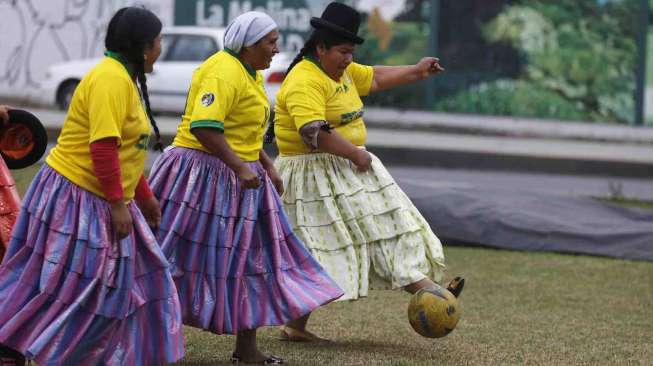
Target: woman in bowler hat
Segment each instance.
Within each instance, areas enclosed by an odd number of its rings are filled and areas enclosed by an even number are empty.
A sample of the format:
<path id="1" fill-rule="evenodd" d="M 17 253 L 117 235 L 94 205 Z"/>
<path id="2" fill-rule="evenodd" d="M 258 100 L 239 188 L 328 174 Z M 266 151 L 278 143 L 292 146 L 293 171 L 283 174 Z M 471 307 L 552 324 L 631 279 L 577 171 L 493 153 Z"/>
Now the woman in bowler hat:
<path id="1" fill-rule="evenodd" d="M 366 131 L 363 119 L 363 104 L 360 98 L 370 93 L 425 79 L 444 71 L 436 57 L 424 57 L 415 64 L 406 66 L 365 66 L 352 61 L 354 51 L 364 40 L 356 34 L 362 18 L 356 10 L 344 4 L 334 2 L 329 4 L 320 17 L 310 19 L 314 31 L 289 68 L 276 100 L 274 131 L 280 153 L 275 165 L 284 182 L 283 202 L 293 227 L 314 256 L 346 293 L 340 300 L 352 300 L 367 296 L 370 280 L 379 278 L 386 288 L 403 289 L 412 293 L 443 280 L 445 267 L 442 245 L 425 220 L 391 176 L 378 158 L 365 149 Z M 281 337 L 291 341 L 312 341 L 322 339 L 305 329 L 310 314 L 285 324 Z M 446 286 L 457 297 L 465 281 L 457 276 Z"/>

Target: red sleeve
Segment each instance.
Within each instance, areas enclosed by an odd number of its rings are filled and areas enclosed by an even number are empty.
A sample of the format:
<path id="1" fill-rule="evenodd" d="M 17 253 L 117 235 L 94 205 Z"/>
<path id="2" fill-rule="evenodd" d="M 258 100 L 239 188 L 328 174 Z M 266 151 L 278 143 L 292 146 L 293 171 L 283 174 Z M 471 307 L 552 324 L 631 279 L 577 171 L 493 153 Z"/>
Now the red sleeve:
<path id="1" fill-rule="evenodd" d="M 122 185 L 121 174 L 118 152 L 117 142 L 117 138 L 108 138 L 96 141 L 90 144 L 90 151 L 95 173 L 99 181 L 106 199 L 109 201 L 115 201 L 122 200 L 124 196 Z"/>
<path id="2" fill-rule="evenodd" d="M 144 175 L 141 175 L 140 179 L 136 188 L 135 195 L 135 199 L 138 201 L 144 200 L 153 197 L 153 194 L 150 188 Z"/>

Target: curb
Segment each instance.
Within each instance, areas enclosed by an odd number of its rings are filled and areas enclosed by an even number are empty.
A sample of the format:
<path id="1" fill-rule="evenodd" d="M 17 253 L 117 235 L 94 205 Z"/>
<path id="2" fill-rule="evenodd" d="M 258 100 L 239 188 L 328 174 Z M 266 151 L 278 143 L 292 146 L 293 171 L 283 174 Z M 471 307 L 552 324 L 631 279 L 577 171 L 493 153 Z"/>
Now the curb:
<path id="1" fill-rule="evenodd" d="M 519 155 L 512 155 L 445 150 L 430 149 L 430 150 L 369 145 L 368 149 L 387 165 L 398 165 L 441 168 L 450 169 L 468 169 L 494 171 L 567 174 L 572 175 L 603 176 L 608 176 L 653 179 L 653 164 L 612 161 L 602 161 L 573 158 L 566 159 L 560 158 L 538 157 Z"/>
<path id="2" fill-rule="evenodd" d="M 420 131 L 439 133 L 449 133 L 492 136 L 503 136 L 525 138 L 541 138 L 601 142 L 611 142 L 635 144 L 653 145 L 653 126 L 644 126 L 636 127 L 615 123 L 611 124 L 594 122 L 564 121 L 527 118 L 455 114 L 410 110 L 402 110 L 368 107 L 365 111 L 365 122 L 368 127 Z"/>

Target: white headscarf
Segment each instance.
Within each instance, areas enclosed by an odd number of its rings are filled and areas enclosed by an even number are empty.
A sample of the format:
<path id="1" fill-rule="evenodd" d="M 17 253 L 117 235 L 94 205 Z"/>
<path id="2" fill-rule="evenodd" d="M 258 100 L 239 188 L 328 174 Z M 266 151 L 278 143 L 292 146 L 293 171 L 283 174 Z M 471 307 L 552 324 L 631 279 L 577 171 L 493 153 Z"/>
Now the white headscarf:
<path id="1" fill-rule="evenodd" d="M 227 26 L 224 37 L 224 47 L 228 48 L 237 53 L 239 53 L 243 47 L 247 47 L 252 45 L 264 37 L 270 32 L 278 27 L 275 21 L 268 15 L 264 13 L 255 11 L 250 11 L 238 16 Z"/>

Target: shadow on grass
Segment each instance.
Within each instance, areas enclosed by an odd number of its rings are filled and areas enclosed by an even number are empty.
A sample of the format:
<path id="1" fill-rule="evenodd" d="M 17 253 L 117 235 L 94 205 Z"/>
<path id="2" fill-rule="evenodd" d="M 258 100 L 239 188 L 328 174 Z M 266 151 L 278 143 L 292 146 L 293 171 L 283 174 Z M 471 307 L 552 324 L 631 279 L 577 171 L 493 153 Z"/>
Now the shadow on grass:
<path id="1" fill-rule="evenodd" d="M 361 353 L 365 353 L 376 356 L 375 358 L 386 356 L 395 359 L 399 357 L 404 357 L 408 359 L 412 359 L 419 358 L 423 351 L 423 346 L 407 342 L 403 344 L 394 343 L 390 341 L 386 342 L 370 339 L 352 339 L 354 340 L 342 341 L 318 342 L 296 342 L 290 343 L 286 341 L 279 341 L 295 352 L 310 353 L 322 352 L 327 353 L 336 354 L 340 357 L 345 356 L 350 356 L 353 358 L 359 358 Z M 434 344 L 434 348 L 437 348 L 437 344 Z"/>

